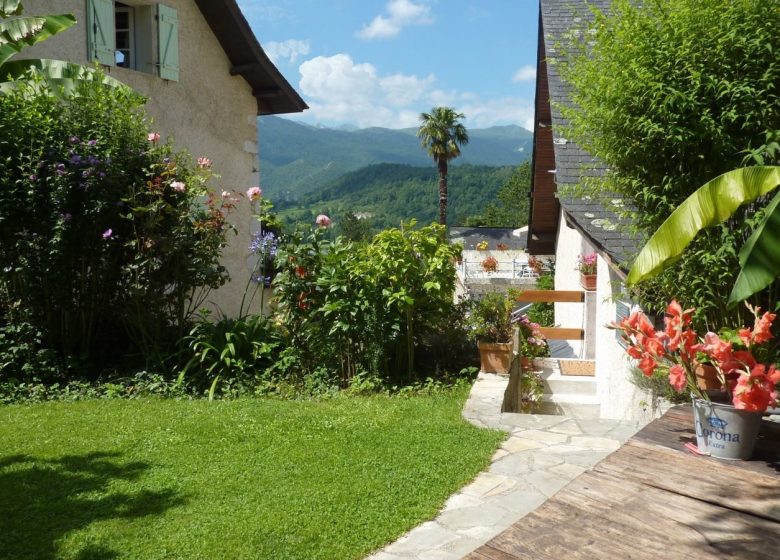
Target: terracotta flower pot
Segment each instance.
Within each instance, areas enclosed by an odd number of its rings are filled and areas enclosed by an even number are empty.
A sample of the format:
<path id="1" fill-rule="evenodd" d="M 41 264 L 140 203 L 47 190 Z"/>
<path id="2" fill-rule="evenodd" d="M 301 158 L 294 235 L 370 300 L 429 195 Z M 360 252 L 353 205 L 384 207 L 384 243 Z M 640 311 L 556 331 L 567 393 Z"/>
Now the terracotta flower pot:
<path id="1" fill-rule="evenodd" d="M 521 368 L 524 370 L 529 370 L 533 369 L 533 359 L 528 357 L 522 356 L 521 359 Z"/>
<path id="2" fill-rule="evenodd" d="M 510 368 L 512 355 L 512 343 L 496 343 L 478 342 L 478 346 L 480 354 L 480 370 L 484 373 L 508 374 Z"/>
<path id="3" fill-rule="evenodd" d="M 596 291 L 597 275 L 595 274 L 584 274 L 580 273 L 580 281 L 581 285 L 585 290 L 590 291 Z"/>
<path id="4" fill-rule="evenodd" d="M 721 391 L 722 387 L 721 383 L 717 375 L 717 369 L 713 366 L 704 364 L 700 364 L 696 366 L 694 373 L 696 376 L 697 385 L 700 389 L 710 391 L 710 390 Z"/>

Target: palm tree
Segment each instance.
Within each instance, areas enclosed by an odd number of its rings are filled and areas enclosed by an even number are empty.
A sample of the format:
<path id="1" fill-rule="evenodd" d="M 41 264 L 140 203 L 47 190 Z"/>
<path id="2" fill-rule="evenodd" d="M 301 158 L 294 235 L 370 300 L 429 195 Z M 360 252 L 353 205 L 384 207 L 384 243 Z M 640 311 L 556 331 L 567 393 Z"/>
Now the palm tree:
<path id="1" fill-rule="evenodd" d="M 449 107 L 437 107 L 432 109 L 430 113 L 421 113 L 420 118 L 421 124 L 416 134 L 421 140 L 422 145 L 437 164 L 439 176 L 439 223 L 446 226 L 447 200 L 447 184 L 448 162 L 461 155 L 460 146 L 468 143 L 469 138 L 465 126 L 459 121 L 466 116 Z"/>

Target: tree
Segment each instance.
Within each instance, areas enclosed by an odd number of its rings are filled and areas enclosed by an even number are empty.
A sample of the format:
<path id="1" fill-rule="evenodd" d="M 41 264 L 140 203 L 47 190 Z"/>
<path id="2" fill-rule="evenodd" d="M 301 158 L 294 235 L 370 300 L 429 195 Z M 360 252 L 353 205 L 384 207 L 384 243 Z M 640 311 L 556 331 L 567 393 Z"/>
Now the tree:
<path id="1" fill-rule="evenodd" d="M 469 140 L 465 126 L 459 121 L 466 116 L 449 107 L 437 107 L 432 109 L 430 113 L 421 113 L 420 118 L 421 124 L 416 134 L 421 140 L 421 144 L 437 164 L 439 176 L 439 221 L 440 225 L 446 225 L 447 203 L 447 184 L 448 162 L 461 154 L 460 146 L 467 144 Z"/>
<path id="2" fill-rule="evenodd" d="M 487 205 L 481 215 L 468 217 L 465 224 L 467 226 L 480 227 L 499 227 L 504 228 L 509 227 L 514 228 L 521 227 L 527 224 L 528 220 L 529 201 L 528 196 L 530 188 L 530 162 L 526 162 L 515 168 L 510 178 L 501 187 L 496 195 L 497 203 L 492 202 Z"/>
<path id="3" fill-rule="evenodd" d="M 372 227 L 369 218 L 360 218 L 351 212 L 347 212 L 341 221 L 340 226 L 342 235 L 349 241 L 356 242 L 366 242 L 370 240 Z"/>
<path id="4" fill-rule="evenodd" d="M 651 234 L 697 187 L 726 172 L 747 165 L 771 163 L 774 132 L 780 130 L 780 104 L 776 101 L 780 84 L 780 65 L 776 54 L 780 48 L 780 15 L 776 0 L 658 0 L 651 2 L 613 1 L 609 13 L 596 12 L 591 25 L 567 36 L 574 44 L 560 46 L 566 57 L 557 60 L 563 78 L 572 89 L 572 104 L 561 108 L 571 127 L 559 134 L 573 140 L 601 161 L 608 170 L 606 177 L 584 180 L 583 193 L 611 201 L 619 193 L 629 220 L 643 236 Z M 737 253 L 759 221 L 752 204 L 741 207 L 727 222 L 699 234 L 675 266 L 643 285 L 635 294 L 645 309 L 662 310 L 671 294 L 698 311 L 697 319 L 714 326 L 733 322 L 738 311 L 728 309 L 726 303 L 739 269 Z"/>

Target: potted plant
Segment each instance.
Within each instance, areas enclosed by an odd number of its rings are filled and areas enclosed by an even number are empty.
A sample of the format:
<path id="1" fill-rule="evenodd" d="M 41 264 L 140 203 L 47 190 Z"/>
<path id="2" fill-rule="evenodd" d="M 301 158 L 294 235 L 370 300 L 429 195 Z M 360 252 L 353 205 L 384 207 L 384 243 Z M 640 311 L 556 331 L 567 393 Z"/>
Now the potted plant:
<path id="1" fill-rule="evenodd" d="M 772 313 L 760 313 L 760 309 L 749 307 L 754 316 L 753 328 L 723 329 L 718 333 L 708 332 L 701 336 L 690 327 L 695 309 L 684 310 L 674 299 L 666 310 L 664 330 L 657 332 L 643 312 L 635 311 L 619 324 L 613 323 L 607 326 L 621 331 L 628 355 L 638 361 L 638 366 L 646 376 L 651 376 L 656 369 L 663 368 L 668 372 L 669 382 L 677 392 L 689 391 L 693 397 L 694 421 L 699 453 L 727 459 L 749 459 L 760 427 L 762 413 L 778 404 L 777 385 L 780 381 L 780 372 L 773 363 L 765 363 L 773 352 L 766 343 L 774 337 L 770 330 L 776 316 Z M 724 398 L 720 402 L 697 382 L 697 368 L 705 364 L 713 367 Z"/>
<path id="2" fill-rule="evenodd" d="M 498 262 L 496 258 L 492 256 L 489 256 L 482 260 L 481 264 L 483 271 L 489 273 L 493 273 L 497 271 L 498 266 Z"/>
<path id="3" fill-rule="evenodd" d="M 596 290 L 597 257 L 596 252 L 578 255 L 578 264 L 577 268 L 580 273 L 580 281 L 581 285 L 585 290 L 592 291 Z"/>
<path id="4" fill-rule="evenodd" d="M 527 315 L 521 315 L 517 321 L 519 346 L 518 351 L 521 357 L 521 364 L 524 370 L 529 370 L 533 369 L 533 358 L 546 357 L 550 355 L 549 347 L 545 338 L 540 329 L 540 325 L 530 321 Z"/>
<path id="5" fill-rule="evenodd" d="M 477 342 L 480 354 L 481 371 L 487 373 L 494 373 L 507 374 L 511 363 L 513 330 L 512 315 L 513 300 L 503 293 L 489 293 L 474 302 L 468 320 L 468 324 Z"/>
<path id="6" fill-rule="evenodd" d="M 489 242 L 486 240 L 482 240 L 476 244 L 476 249 L 479 251 L 484 251 L 488 250 L 489 246 Z"/>

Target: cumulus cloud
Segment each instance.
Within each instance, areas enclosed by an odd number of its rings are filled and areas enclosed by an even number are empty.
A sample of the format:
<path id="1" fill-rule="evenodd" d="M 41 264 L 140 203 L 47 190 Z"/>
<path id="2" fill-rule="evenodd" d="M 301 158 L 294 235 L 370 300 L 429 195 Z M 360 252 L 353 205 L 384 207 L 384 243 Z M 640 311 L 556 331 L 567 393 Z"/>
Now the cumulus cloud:
<path id="1" fill-rule="evenodd" d="M 536 67 L 529 65 L 525 65 L 516 71 L 512 78 L 512 82 L 528 82 L 536 80 Z"/>
<path id="2" fill-rule="evenodd" d="M 414 25 L 425 25 L 433 22 L 429 6 L 422 3 L 416 3 L 409 0 L 391 0 L 386 6 L 386 12 L 377 16 L 357 33 L 358 37 L 369 40 L 391 38 L 397 36 L 404 27 Z"/>
<path id="3" fill-rule="evenodd" d="M 379 126 L 394 128 L 414 127 L 418 125 L 420 112 L 441 105 L 452 106 L 467 116 L 466 125 L 475 128 L 489 127 L 498 124 L 517 124 L 530 128 L 533 122 L 533 106 L 529 101 L 519 98 L 507 98 L 485 101 L 472 93 L 440 90 L 436 88 L 436 78 L 432 74 L 425 77 L 403 74 L 381 75 L 372 64 L 355 62 L 348 54 L 339 54 L 329 57 L 319 56 L 300 64 L 301 81 L 300 88 L 310 108 L 301 118 L 329 124 L 348 122 L 362 127 Z"/>
<path id="4" fill-rule="evenodd" d="M 287 59 L 290 63 L 295 63 L 299 57 L 308 55 L 310 51 L 310 42 L 306 40 L 287 39 L 286 41 L 278 42 L 271 41 L 264 44 L 263 49 L 272 61 L 276 64 L 281 60 Z"/>

